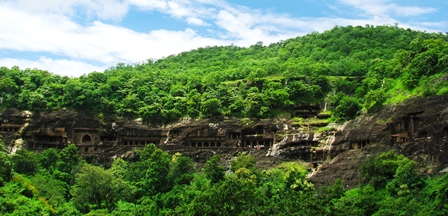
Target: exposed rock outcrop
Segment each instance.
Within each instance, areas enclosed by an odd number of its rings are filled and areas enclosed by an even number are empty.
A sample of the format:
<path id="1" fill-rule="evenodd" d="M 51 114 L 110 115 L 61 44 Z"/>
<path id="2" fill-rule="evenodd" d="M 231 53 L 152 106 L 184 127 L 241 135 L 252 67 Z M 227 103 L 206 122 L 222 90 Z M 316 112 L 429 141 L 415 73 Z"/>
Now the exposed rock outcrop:
<path id="1" fill-rule="evenodd" d="M 310 179 L 313 182 L 318 185 L 325 185 L 330 184 L 334 179 L 341 178 L 345 184 L 349 187 L 355 186 L 358 182 L 358 167 L 366 157 L 372 157 L 389 150 L 393 150 L 398 153 L 403 154 L 411 159 L 417 161 L 420 174 L 425 175 L 436 174 L 448 165 L 448 101 L 446 97 L 431 97 L 427 98 L 415 98 L 398 105 L 390 105 L 373 115 L 366 114 L 347 123 L 343 129 L 337 131 L 335 140 L 331 153 L 332 160 L 324 163 L 319 172 Z"/>
<path id="2" fill-rule="evenodd" d="M 71 110 L 62 110 L 51 112 L 22 112 L 15 110 L 4 110 L 0 112 L 0 129 L 4 142 L 12 148 L 21 139 L 24 146 L 33 151 L 41 151 L 48 148 L 60 149 L 71 143 L 77 144 L 80 155 L 106 164 L 116 157 L 133 158 L 135 149 L 142 149 L 147 143 L 153 143 L 168 152 L 178 152 L 191 157 L 197 162 L 202 163 L 215 154 L 222 154 L 228 161 L 239 152 L 246 152 L 255 155 L 263 168 L 282 160 L 298 160 L 309 163 L 311 168 L 315 168 L 313 175 L 308 179 L 318 186 L 330 184 L 338 177 L 349 187 L 356 185 L 358 180 L 358 166 L 365 158 L 374 156 L 391 149 L 403 154 L 418 162 L 420 174 L 434 174 L 448 166 L 447 144 L 448 128 L 448 100 L 444 97 L 415 98 L 398 105 L 389 105 L 373 115 L 365 114 L 353 120 L 340 125 L 331 124 L 320 118 L 329 117 L 319 113 L 317 106 L 294 110 L 296 114 L 306 119 L 298 121 L 277 119 L 258 119 L 218 117 L 198 120 L 187 118 L 182 119 L 178 122 L 168 125 L 151 124 L 139 119 L 132 120 L 119 118 L 100 118 L 89 112 L 79 112 Z"/>

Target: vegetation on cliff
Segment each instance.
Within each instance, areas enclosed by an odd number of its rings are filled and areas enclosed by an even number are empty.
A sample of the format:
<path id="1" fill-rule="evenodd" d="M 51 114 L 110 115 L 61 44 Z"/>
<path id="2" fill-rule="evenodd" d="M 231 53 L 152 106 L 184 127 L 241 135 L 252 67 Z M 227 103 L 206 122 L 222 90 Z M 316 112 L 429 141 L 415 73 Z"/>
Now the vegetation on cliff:
<path id="1" fill-rule="evenodd" d="M 386 103 L 397 103 L 416 95 L 447 95 L 448 37 L 440 33 L 429 33 L 400 28 L 396 26 L 367 26 L 358 26 L 336 27 L 322 33 L 314 32 L 304 36 L 277 42 L 266 46 L 260 42 L 248 48 L 230 46 L 201 48 L 160 59 L 131 65 L 119 64 L 102 72 L 95 72 L 76 78 L 63 77 L 36 69 L 0 68 L 0 89 L 1 107 L 25 110 L 56 110 L 64 108 L 90 110 L 103 114 L 131 117 L 141 117 L 147 121 L 164 122 L 175 121 L 182 117 L 204 118 L 219 115 L 245 117 L 273 117 L 283 113 L 289 113 L 299 104 L 315 104 L 328 100 L 334 120 L 346 120 L 352 118 L 361 110 L 372 111 Z"/>
<path id="2" fill-rule="evenodd" d="M 338 179 L 333 186 L 317 189 L 305 179 L 307 170 L 296 163 L 285 163 L 267 170 L 259 170 L 254 167 L 252 155 L 239 154 L 232 162 L 231 173 L 220 165 L 220 156 L 216 155 L 210 158 L 201 170 L 195 169 L 191 158 L 176 154 L 171 156 L 151 144 L 137 153 L 138 157 L 135 161 L 126 161 L 117 157 L 109 169 L 93 164 L 88 164 L 78 156 L 76 146 L 72 144 L 58 152 L 53 149 L 48 149 L 37 155 L 24 149 L 11 156 L 5 153 L 5 146 L 0 142 L 0 215 L 180 215 L 444 215 L 448 214 L 447 201 L 447 175 L 425 179 L 418 176 L 415 169 L 416 162 L 393 152 L 387 152 L 365 161 L 361 167 L 362 185 L 349 191 Z"/>
<path id="3" fill-rule="evenodd" d="M 337 27 L 323 33 L 314 33 L 265 46 L 260 42 L 248 48 L 232 46 L 202 48 L 157 60 L 131 65 L 120 64 L 102 72 L 94 72 L 77 78 L 61 77 L 38 69 L 0 68 L 0 107 L 36 111 L 44 111 L 64 109 L 91 110 L 102 116 L 111 115 L 142 118 L 146 121 L 171 122 L 183 117 L 201 118 L 224 116 L 266 118 L 291 113 L 299 105 L 326 103 L 331 110 L 320 114 L 331 115 L 335 122 L 353 118 L 360 112 L 374 112 L 384 104 L 401 102 L 413 96 L 448 95 L 448 36 L 441 34 L 421 32 L 390 26 L 368 26 L 362 27 Z M 191 158 L 176 154 L 172 156 L 153 145 L 147 145 L 131 162 L 116 158 L 111 167 L 107 169 L 95 163 L 89 164 L 78 155 L 78 148 L 72 144 L 60 151 L 48 149 L 39 154 L 21 148 L 10 155 L 0 140 L 0 215 L 263 215 L 447 215 L 447 174 L 431 179 L 418 176 L 414 161 L 391 152 L 366 160 L 360 167 L 362 185 L 348 191 L 346 186 L 337 180 L 333 186 L 316 189 L 306 178 L 306 169 L 293 163 L 286 163 L 268 170 L 256 170 L 254 158 L 241 153 L 230 164 L 230 168 L 223 167 L 219 156 L 210 157 L 202 169 L 197 169 Z M 303 119 L 297 116 L 293 121 L 310 125 L 328 123 L 328 119 Z M 242 118 L 241 123 L 251 122 L 250 118 Z"/>

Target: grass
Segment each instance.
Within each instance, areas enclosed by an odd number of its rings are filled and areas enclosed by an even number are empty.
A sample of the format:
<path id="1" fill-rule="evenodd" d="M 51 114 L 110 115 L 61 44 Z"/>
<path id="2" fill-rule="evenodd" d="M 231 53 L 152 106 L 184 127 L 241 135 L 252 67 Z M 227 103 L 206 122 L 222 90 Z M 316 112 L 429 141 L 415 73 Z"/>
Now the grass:
<path id="1" fill-rule="evenodd" d="M 294 124 L 303 124 L 303 118 L 299 117 L 295 117 L 291 119 L 293 125 Z"/>
<path id="2" fill-rule="evenodd" d="M 346 197 L 355 197 L 359 196 L 360 188 L 358 187 L 353 189 L 352 189 L 345 192 Z"/>
<path id="3" fill-rule="evenodd" d="M 403 83 L 402 84 L 401 80 L 398 80 L 393 83 L 393 85 L 394 87 L 385 93 L 390 97 L 385 101 L 385 104 L 398 104 L 403 102 L 411 98 L 414 95 L 408 90 L 407 90 Z"/>
<path id="4" fill-rule="evenodd" d="M 315 125 L 320 124 L 318 125 L 322 124 L 326 124 L 330 123 L 330 119 L 328 119 L 330 118 L 326 119 L 310 118 L 309 119 L 305 119 L 305 121 L 304 122 L 311 125 Z"/>
<path id="5" fill-rule="evenodd" d="M 323 111 L 318 114 L 326 114 L 331 115 L 332 114 L 331 110 L 325 110 L 327 111 Z"/>
<path id="6" fill-rule="evenodd" d="M 238 83 L 242 82 L 242 79 L 238 79 L 240 80 L 234 80 L 224 81 L 219 84 L 225 85 L 232 86 L 237 86 L 238 84 Z"/>
<path id="7" fill-rule="evenodd" d="M 307 168 L 298 162 L 282 162 L 277 168 L 286 172 L 288 172 L 296 170 L 300 172 L 301 173 L 306 175 L 308 173 Z"/>
<path id="8" fill-rule="evenodd" d="M 448 86 L 444 86 L 446 87 L 442 87 L 442 88 L 438 90 L 436 94 L 439 95 L 448 96 Z"/>
<path id="9" fill-rule="evenodd" d="M 276 75 L 272 75 L 264 78 L 268 81 L 281 81 L 285 79 L 285 78 L 282 74 L 278 74 Z"/>
<path id="10" fill-rule="evenodd" d="M 388 95 L 388 99 L 382 104 L 398 104 L 403 102 L 413 97 L 418 96 L 422 96 L 424 97 L 428 95 L 448 95 L 448 82 L 444 81 L 443 78 L 446 74 L 442 73 L 437 74 L 433 75 L 428 78 L 429 85 L 425 85 L 421 83 L 418 84 L 418 86 L 411 90 L 407 89 L 403 83 L 400 78 L 396 80 L 391 84 L 393 87 L 385 93 Z"/>
<path id="11" fill-rule="evenodd" d="M 329 127 L 321 127 L 319 128 L 318 128 L 316 132 L 319 133 L 321 133 L 326 131 L 330 131 L 333 129 Z"/>

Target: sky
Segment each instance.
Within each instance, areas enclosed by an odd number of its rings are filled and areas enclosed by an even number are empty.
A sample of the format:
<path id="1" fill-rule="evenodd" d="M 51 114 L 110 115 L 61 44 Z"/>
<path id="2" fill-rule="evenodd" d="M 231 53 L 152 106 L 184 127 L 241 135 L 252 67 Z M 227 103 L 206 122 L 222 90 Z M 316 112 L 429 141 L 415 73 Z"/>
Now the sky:
<path id="1" fill-rule="evenodd" d="M 321 32 L 331 29 L 335 26 L 391 25 L 429 32 L 448 32 L 448 0 L 269 0 L 246 0 L 242 1 L 230 0 L 0 0 L 0 66 L 12 67 L 18 65 L 20 69 L 35 68 L 64 76 L 77 77 L 95 71 L 101 72 L 119 63 L 132 64 L 155 60 L 200 47 L 234 45 L 247 47 L 261 41 L 265 45 L 287 39 L 305 35 L 314 31 Z"/>

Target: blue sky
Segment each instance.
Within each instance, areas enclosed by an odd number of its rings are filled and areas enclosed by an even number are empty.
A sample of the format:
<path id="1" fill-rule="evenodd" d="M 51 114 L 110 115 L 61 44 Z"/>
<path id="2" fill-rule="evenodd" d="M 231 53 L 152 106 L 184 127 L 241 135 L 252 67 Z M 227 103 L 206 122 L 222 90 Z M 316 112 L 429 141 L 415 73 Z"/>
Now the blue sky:
<path id="1" fill-rule="evenodd" d="M 335 26 L 358 25 L 392 25 L 396 23 L 401 27 L 431 32 L 448 32 L 448 0 L 304 0 L 248 0 L 244 1 L 228 0 L 63 0 L 0 0 L 0 62 L 0 66 L 12 67 L 17 64 L 21 69 L 30 68 L 37 68 L 57 74 L 76 77 L 94 71 L 102 71 L 119 63 L 133 63 L 161 58 L 200 47 L 233 44 L 240 46 L 249 46 L 261 40 L 266 45 L 274 42 L 307 34 L 315 31 L 322 32 Z"/>

